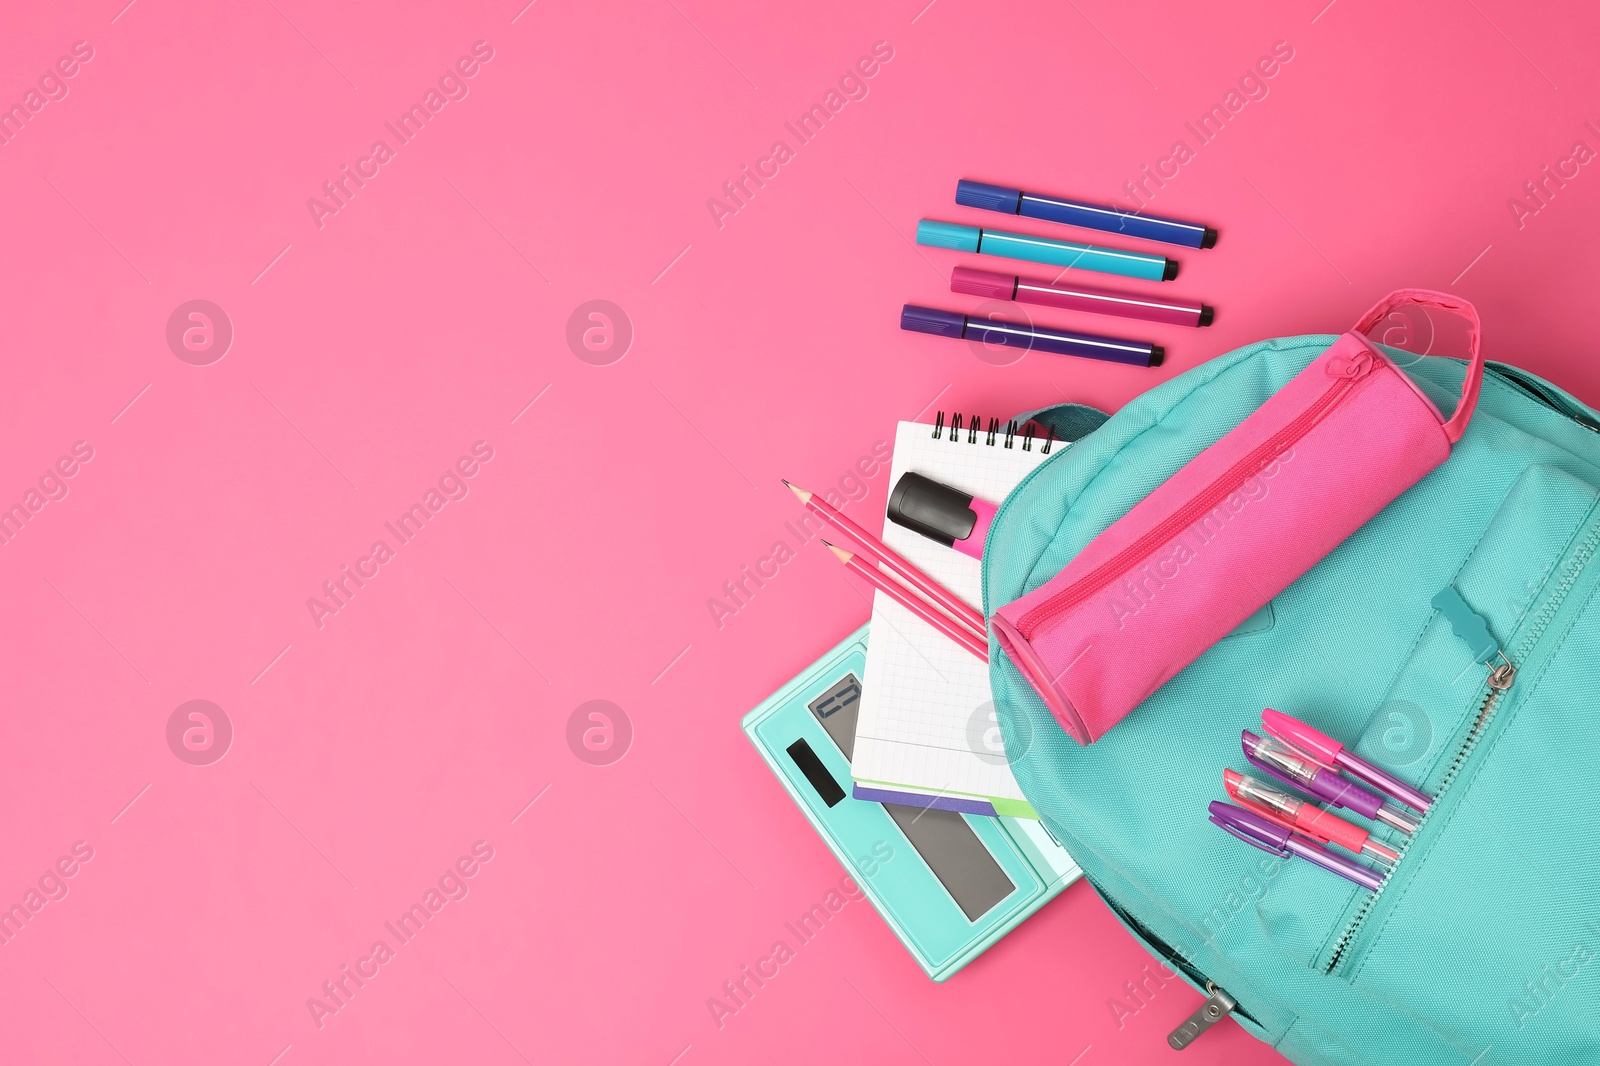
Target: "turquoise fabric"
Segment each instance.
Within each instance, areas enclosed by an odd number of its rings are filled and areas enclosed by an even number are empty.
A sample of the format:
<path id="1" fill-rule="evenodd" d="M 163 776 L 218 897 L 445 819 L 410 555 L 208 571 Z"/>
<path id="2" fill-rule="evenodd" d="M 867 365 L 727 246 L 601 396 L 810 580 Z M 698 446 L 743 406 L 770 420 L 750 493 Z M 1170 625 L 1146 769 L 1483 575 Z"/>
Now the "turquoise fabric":
<path id="1" fill-rule="evenodd" d="M 1020 788 L 1130 931 L 1198 988 L 1211 981 L 1238 1000 L 1238 1023 L 1300 1065 L 1365 1063 L 1568 1064 L 1600 1061 L 1600 780 L 1600 605 L 1595 604 L 1600 538 L 1600 418 L 1569 395 L 1512 367 L 1490 363 L 1473 423 L 1449 460 L 1392 503 L 1253 618 L 1157 691 L 1094 746 L 1080 747 L 1064 733 L 1007 658 L 992 647 L 991 687 Z M 1336 339 L 1315 335 L 1262 342 L 1215 359 L 1152 390 L 1037 469 L 1004 502 L 987 541 L 983 571 L 987 612 L 1046 582 L 1094 536 L 1253 410 Z M 1439 798 L 1410 842 L 1385 826 L 1376 835 L 1405 853 L 1376 897 L 1301 860 L 1277 861 L 1207 823 L 1207 802 L 1224 798 L 1222 768 L 1248 770 L 1238 739 L 1268 705 L 1301 718 Z M 1510 689 L 1480 725 L 1487 670 L 1430 601 L 1451 583 L 1488 625 L 1519 673 Z M 1463 363 L 1391 352 L 1445 412 L 1451 411 L 1465 369 Z"/>

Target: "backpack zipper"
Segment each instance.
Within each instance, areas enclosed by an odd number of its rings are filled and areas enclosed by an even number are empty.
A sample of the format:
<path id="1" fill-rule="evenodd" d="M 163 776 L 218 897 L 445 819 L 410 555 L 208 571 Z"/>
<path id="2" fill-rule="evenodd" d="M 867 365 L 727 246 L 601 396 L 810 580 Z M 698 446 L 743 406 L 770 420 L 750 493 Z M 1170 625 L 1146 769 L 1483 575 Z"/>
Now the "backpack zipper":
<path id="1" fill-rule="evenodd" d="M 1434 794 L 1435 802 L 1423 816 L 1416 831 L 1401 844 L 1397 858 L 1377 890 L 1369 893 L 1336 943 L 1325 970 L 1329 974 L 1334 973 L 1392 878 L 1394 871 L 1400 869 L 1408 850 L 1419 837 L 1433 812 L 1439 809 L 1439 801 L 1450 788 L 1487 727 L 1504 695 L 1510 690 L 1517 676 L 1517 668 L 1503 651 L 1496 651 L 1502 661 L 1486 678 L 1484 695 L 1474 722 Z M 1524 662 L 1553 619 L 1567 595 L 1600 545 L 1600 525 L 1594 525 L 1573 553 L 1560 582 L 1518 642 L 1517 662 Z"/>
<path id="2" fill-rule="evenodd" d="M 1339 379 L 1294 419 L 1234 463 L 1180 508 L 1086 575 L 1023 614 L 1016 625 L 1024 638 L 1031 640 L 1039 628 L 1103 590 L 1117 578 L 1206 515 L 1258 473 L 1289 450 L 1365 382 L 1370 381 L 1375 371 L 1388 368 L 1388 362 L 1364 350 L 1353 356 L 1331 360 L 1324 366 L 1328 374 Z"/>
<path id="3" fill-rule="evenodd" d="M 1092 888 L 1121 921 L 1132 929 L 1136 936 L 1173 968 L 1180 971 L 1195 984 L 1205 989 L 1209 996 L 1198 1010 L 1168 1036 L 1168 1044 L 1176 1050 L 1183 1050 L 1205 1031 L 1224 1018 L 1235 1013 L 1259 1025 L 1259 1021 L 1205 975 L 1199 972 L 1186 958 L 1125 909 L 1111 900 L 1095 881 L 1085 876 Z"/>
<path id="4" fill-rule="evenodd" d="M 1600 432 L 1600 423 L 1587 411 L 1579 409 L 1560 395 L 1552 393 L 1543 382 L 1509 365 L 1491 362 L 1486 364 L 1486 369 L 1535 401 L 1593 432 Z"/>
<path id="5" fill-rule="evenodd" d="M 1485 683 L 1485 693 L 1473 725 L 1441 783 L 1434 793 L 1435 805 L 1451 784 L 1492 716 L 1502 695 L 1514 682 L 1517 670 L 1501 652 L 1503 664 L 1491 671 Z M 1352 920 L 1338 940 L 1326 968 L 1327 973 L 1333 973 L 1345 955 L 1355 937 L 1363 926 L 1368 915 L 1389 883 L 1390 878 L 1387 874 L 1377 889 L 1366 896 Z M 1415 837 L 1414 833 L 1401 843 L 1391 871 L 1402 862 Z M 1426 822 L 1428 814 L 1424 814 L 1422 822 Z"/>
<path id="6" fill-rule="evenodd" d="M 1237 1006 L 1237 1002 L 1223 990 L 1217 988 L 1213 982 L 1207 981 L 1205 985 L 1208 997 L 1196 1011 L 1168 1035 L 1167 1041 L 1172 1050 L 1181 1051 L 1185 1049 L 1211 1027 L 1231 1014 Z"/>

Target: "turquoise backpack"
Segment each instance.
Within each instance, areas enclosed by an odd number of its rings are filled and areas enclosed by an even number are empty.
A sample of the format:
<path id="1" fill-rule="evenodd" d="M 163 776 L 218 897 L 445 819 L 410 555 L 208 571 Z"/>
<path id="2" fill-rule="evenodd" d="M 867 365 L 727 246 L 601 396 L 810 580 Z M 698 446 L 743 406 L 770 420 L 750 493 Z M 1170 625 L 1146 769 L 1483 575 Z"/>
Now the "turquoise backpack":
<path id="1" fill-rule="evenodd" d="M 1168 1042 L 1180 1047 L 1225 1015 L 1300 1065 L 1354 1063 L 1567 1064 L 1600 1062 L 1600 786 L 1600 607 L 1593 604 L 1600 566 L 1588 566 L 1600 543 L 1600 421 L 1593 410 L 1529 373 L 1490 362 L 1475 417 L 1453 455 L 1088 748 L 1071 740 L 1004 654 L 993 654 L 990 681 L 1003 736 L 1020 788 L 1125 927 L 1168 967 L 1211 998 Z M 1108 420 L 1079 406 L 1034 413 L 1073 444 L 1040 466 L 1003 503 L 983 556 L 986 613 L 1044 583 L 1092 538 L 1257 407 L 1337 338 L 1308 336 L 1260 342 L 1212 360 L 1141 396 Z M 1224 798 L 1222 768 L 1249 771 L 1239 740 L 1269 706 L 1299 717 L 1438 798 L 1410 842 L 1384 826 L 1374 836 L 1404 851 L 1381 891 L 1372 894 L 1309 864 L 1253 850 L 1207 822 L 1207 803 Z M 1488 701 L 1488 670 L 1431 601 L 1450 585 L 1486 622 L 1518 673 L 1501 698 Z M 1446 413 L 1459 394 L 1465 364 L 1387 349 Z"/>

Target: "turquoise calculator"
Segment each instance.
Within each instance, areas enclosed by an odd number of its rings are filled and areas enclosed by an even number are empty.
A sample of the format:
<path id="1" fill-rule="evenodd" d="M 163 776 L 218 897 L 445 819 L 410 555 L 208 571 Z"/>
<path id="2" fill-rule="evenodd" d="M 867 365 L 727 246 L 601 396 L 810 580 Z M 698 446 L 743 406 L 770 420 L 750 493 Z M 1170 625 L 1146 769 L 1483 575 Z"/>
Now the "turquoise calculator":
<path id="1" fill-rule="evenodd" d="M 742 727 L 786 789 L 905 946 L 934 981 L 945 981 L 1081 875 L 1077 865 L 1035 819 L 982 816 L 851 798 L 850 760 L 854 745 L 869 626 L 863 626 L 743 718 Z"/>

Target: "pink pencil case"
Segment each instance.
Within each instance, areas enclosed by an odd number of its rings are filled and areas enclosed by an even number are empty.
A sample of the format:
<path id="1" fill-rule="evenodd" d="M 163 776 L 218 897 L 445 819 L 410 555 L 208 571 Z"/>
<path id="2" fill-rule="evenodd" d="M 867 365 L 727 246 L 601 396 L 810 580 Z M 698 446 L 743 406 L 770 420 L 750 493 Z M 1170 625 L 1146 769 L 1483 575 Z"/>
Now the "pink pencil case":
<path id="1" fill-rule="evenodd" d="M 1428 290 L 1399 290 L 1385 299 L 1265 403 L 1100 534 L 1050 581 L 998 610 L 989 620 L 1001 647 L 1078 743 L 1091 744 L 1153 692 L 1274 597 L 1396 497 L 1445 460 L 1471 418 L 1483 375 L 1479 320 L 1470 303 Z M 1400 367 L 1361 334 L 1407 302 L 1459 313 L 1470 322 L 1471 360 L 1456 409 L 1448 421 Z"/>

